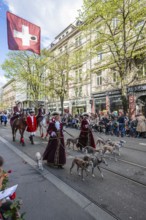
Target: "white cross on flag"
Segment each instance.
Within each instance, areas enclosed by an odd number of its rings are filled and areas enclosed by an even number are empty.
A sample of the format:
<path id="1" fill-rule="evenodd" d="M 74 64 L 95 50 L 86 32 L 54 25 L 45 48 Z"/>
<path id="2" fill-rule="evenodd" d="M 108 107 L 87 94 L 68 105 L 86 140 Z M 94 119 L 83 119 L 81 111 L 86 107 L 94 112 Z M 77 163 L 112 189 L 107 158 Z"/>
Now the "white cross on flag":
<path id="1" fill-rule="evenodd" d="M 9 12 L 7 12 L 7 28 L 8 44 L 8 48 L 11 50 L 28 50 L 38 54 L 40 54 L 40 27 L 36 26 L 36 25 L 29 22 Z"/>

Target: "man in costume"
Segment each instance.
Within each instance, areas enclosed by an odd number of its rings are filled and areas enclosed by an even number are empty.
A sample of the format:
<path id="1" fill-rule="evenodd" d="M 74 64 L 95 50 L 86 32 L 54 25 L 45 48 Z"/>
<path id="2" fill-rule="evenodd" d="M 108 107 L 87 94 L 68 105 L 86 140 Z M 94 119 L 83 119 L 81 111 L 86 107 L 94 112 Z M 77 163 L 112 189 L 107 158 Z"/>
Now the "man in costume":
<path id="1" fill-rule="evenodd" d="M 11 127 L 13 122 L 13 121 L 20 116 L 22 112 L 21 103 L 20 101 L 17 101 L 15 106 L 13 108 L 12 115 L 13 115 L 10 120 L 10 121 Z"/>
<path id="2" fill-rule="evenodd" d="M 48 144 L 45 151 L 43 155 L 43 160 L 47 160 L 48 165 L 51 165 L 56 166 L 59 168 L 64 168 L 62 167 L 66 162 L 66 158 L 65 147 L 64 140 L 63 129 L 63 125 L 60 121 L 60 116 L 58 112 L 54 112 L 52 115 L 53 117 L 51 122 L 50 120 L 49 126 L 47 132 L 49 133 L 50 137 L 48 143 Z"/>
<path id="3" fill-rule="evenodd" d="M 80 148 L 81 152 L 83 150 L 81 149 L 87 146 L 90 146 L 94 148 L 96 147 L 95 144 L 94 138 L 92 132 L 92 131 L 90 127 L 89 120 L 89 115 L 86 113 L 84 113 L 82 114 L 83 118 L 81 124 L 81 131 L 79 137 L 78 144 L 77 142 L 77 147 Z"/>
<path id="4" fill-rule="evenodd" d="M 43 106 L 45 105 L 41 104 L 40 104 L 38 111 L 37 117 L 37 121 L 39 118 L 40 122 L 42 118 L 43 120 L 44 112 Z"/>
<path id="5" fill-rule="evenodd" d="M 34 110 L 30 110 L 29 113 L 30 113 L 27 117 L 27 130 L 30 134 L 29 138 L 31 142 L 31 144 L 34 144 L 33 138 L 35 135 L 35 133 L 37 129 L 37 122 L 36 117 L 34 113 Z"/>

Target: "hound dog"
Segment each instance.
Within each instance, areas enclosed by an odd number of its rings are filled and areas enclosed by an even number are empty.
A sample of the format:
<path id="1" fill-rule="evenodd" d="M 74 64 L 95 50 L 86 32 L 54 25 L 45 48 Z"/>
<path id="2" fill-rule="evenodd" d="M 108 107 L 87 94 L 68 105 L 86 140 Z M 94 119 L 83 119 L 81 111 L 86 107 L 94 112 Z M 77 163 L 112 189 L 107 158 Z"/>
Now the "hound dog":
<path id="1" fill-rule="evenodd" d="M 90 163 L 89 160 L 84 160 L 80 158 L 74 158 L 72 162 L 72 164 L 70 170 L 70 174 L 72 174 L 72 170 L 75 165 L 77 166 L 77 169 L 78 175 L 81 175 L 83 181 L 84 181 L 83 172 L 84 170 L 86 173 L 86 177 L 88 174 L 87 170 L 88 168 Z M 79 169 L 81 168 L 81 174 L 79 170 Z"/>
<path id="2" fill-rule="evenodd" d="M 100 172 L 102 178 L 103 178 L 103 174 L 100 168 L 100 164 L 102 163 L 106 165 L 107 167 L 108 165 L 106 161 L 103 156 L 100 156 L 100 157 L 96 155 L 95 155 L 92 157 L 84 156 L 83 160 L 88 161 L 92 161 L 90 162 L 92 169 L 92 177 L 95 177 L 94 170 L 96 166 Z"/>
<path id="3" fill-rule="evenodd" d="M 84 153 L 88 154 L 86 153 L 91 154 L 95 155 L 93 154 L 97 153 L 102 153 L 102 149 L 100 148 L 96 148 L 96 149 L 90 146 L 86 146 L 84 149 Z"/>
<path id="4" fill-rule="evenodd" d="M 74 151 L 74 145 L 76 145 L 79 138 L 73 138 L 75 139 L 71 138 L 68 138 L 66 144 L 66 148 L 68 146 L 69 149 L 72 142 L 73 148 Z"/>
<path id="5" fill-rule="evenodd" d="M 98 138 L 96 142 L 96 146 L 97 145 L 101 146 L 101 144 L 104 145 L 110 141 L 112 141 L 110 139 L 106 140 L 102 139 L 103 138 Z"/>

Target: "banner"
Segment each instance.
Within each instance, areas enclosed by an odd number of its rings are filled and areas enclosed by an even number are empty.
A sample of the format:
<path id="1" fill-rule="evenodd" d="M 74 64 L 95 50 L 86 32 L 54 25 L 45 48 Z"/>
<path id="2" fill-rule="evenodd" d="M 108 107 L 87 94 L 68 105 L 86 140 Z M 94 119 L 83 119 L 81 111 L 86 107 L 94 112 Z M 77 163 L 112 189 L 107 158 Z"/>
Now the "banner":
<path id="1" fill-rule="evenodd" d="M 29 22 L 9 12 L 7 12 L 7 28 L 8 44 L 8 48 L 11 50 L 28 50 L 33 52 L 37 54 L 40 54 L 40 27 L 36 26 L 36 25 Z"/>

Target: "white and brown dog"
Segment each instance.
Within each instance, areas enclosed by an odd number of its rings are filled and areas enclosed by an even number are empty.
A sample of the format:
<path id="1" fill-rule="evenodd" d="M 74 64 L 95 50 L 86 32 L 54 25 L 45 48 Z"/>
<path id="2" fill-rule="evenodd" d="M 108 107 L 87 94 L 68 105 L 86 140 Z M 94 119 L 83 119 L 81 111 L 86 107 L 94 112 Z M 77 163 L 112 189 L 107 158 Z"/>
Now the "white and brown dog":
<path id="1" fill-rule="evenodd" d="M 72 162 L 72 164 L 70 170 L 70 174 L 72 174 L 72 170 L 75 165 L 77 166 L 77 169 L 78 175 L 81 175 L 83 181 L 84 181 L 83 172 L 84 171 L 85 171 L 87 176 L 88 174 L 88 168 L 90 163 L 87 159 L 86 161 L 80 158 L 74 158 Z M 81 169 L 81 174 L 79 170 L 79 169 Z"/>
<path id="2" fill-rule="evenodd" d="M 37 161 L 37 163 L 39 170 L 42 170 L 43 172 L 43 164 L 42 157 L 40 153 L 41 152 L 36 152 L 35 156 Z"/>

